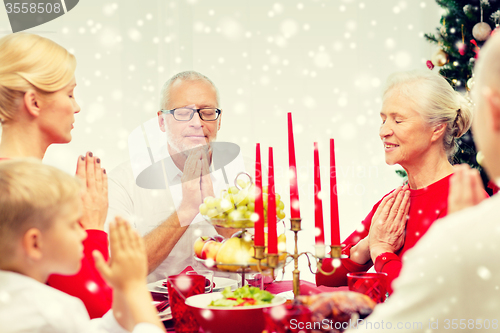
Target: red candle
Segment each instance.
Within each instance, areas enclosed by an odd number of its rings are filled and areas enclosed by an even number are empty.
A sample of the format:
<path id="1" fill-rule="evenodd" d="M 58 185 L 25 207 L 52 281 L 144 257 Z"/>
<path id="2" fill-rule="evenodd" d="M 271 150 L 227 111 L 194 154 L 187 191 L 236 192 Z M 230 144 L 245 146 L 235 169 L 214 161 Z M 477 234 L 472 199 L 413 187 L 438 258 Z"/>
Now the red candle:
<path id="1" fill-rule="evenodd" d="M 288 114 L 288 139 L 289 161 L 289 167 L 290 189 L 290 200 L 291 218 L 300 218 L 299 198 L 298 189 L 297 177 L 296 162 L 294 144 L 293 133 L 292 116 L 290 112 Z"/>
<path id="2" fill-rule="evenodd" d="M 278 254 L 277 241 L 277 224 L 275 195 L 274 176 L 273 153 L 272 147 L 269 147 L 269 161 L 268 184 L 268 207 L 267 211 L 268 231 L 268 254 Z"/>
<path id="3" fill-rule="evenodd" d="M 331 245 L 335 245 L 340 246 L 339 216 L 338 206 L 337 185 L 336 174 L 335 151 L 334 140 L 333 137 L 330 141 L 330 196 L 331 218 Z"/>
<path id="4" fill-rule="evenodd" d="M 255 221 L 255 246 L 265 246 L 264 235 L 264 223 L 263 208 L 262 185 L 262 171 L 261 162 L 260 143 L 257 143 L 256 148 L 256 155 L 255 178 L 255 212 L 258 216 L 257 221 Z"/>
<path id="5" fill-rule="evenodd" d="M 323 220 L 322 199 L 320 198 L 321 186 L 320 171 L 319 158 L 318 145 L 316 141 L 314 144 L 314 184 L 315 192 L 314 190 L 315 213 L 315 226 L 316 230 L 315 235 L 315 243 L 319 245 L 320 244 L 324 244 L 324 231 Z"/>

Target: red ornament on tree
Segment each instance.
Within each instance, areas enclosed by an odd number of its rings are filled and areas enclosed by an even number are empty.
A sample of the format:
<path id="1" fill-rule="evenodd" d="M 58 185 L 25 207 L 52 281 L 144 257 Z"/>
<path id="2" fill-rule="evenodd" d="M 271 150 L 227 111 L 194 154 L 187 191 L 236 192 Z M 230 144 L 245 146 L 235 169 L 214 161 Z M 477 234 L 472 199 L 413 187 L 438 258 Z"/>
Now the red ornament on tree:
<path id="1" fill-rule="evenodd" d="M 494 194 L 498 193 L 500 189 L 494 182 L 490 180 L 487 187 L 492 190 L 493 194 Z"/>
<path id="2" fill-rule="evenodd" d="M 434 65 L 431 60 L 428 60 L 426 63 L 427 67 L 431 70 L 434 68 Z"/>
<path id="3" fill-rule="evenodd" d="M 458 50 L 460 55 L 462 56 L 465 55 L 467 46 L 466 45 L 465 43 L 461 42 L 460 41 L 457 45 Z"/>
<path id="4" fill-rule="evenodd" d="M 474 58 L 478 59 L 477 58 L 478 54 L 480 50 L 479 46 L 478 48 L 477 42 L 473 39 L 471 39 L 470 42 L 471 43 L 475 46 L 474 49 L 475 54 Z"/>

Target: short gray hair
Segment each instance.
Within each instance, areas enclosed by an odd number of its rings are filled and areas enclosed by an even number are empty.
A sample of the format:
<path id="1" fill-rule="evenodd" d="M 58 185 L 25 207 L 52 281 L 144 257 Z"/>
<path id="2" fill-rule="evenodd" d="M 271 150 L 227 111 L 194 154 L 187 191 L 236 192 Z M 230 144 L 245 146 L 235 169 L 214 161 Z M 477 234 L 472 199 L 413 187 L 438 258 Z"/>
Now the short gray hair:
<path id="1" fill-rule="evenodd" d="M 391 92 L 395 90 L 406 98 L 414 109 L 432 126 L 443 124 L 447 126 L 443 139 L 444 148 L 449 159 L 451 159 L 457 151 L 458 147 L 456 140 L 466 133 L 472 124 L 472 108 L 469 102 L 458 92 L 454 90 L 444 77 L 436 73 L 429 70 L 414 70 L 416 71 L 398 72 L 389 76 L 384 94 L 384 99 L 390 96 Z"/>
<path id="2" fill-rule="evenodd" d="M 170 91 L 172 86 L 177 80 L 188 81 L 206 81 L 212 85 L 216 93 L 217 106 L 220 106 L 220 101 L 219 92 L 217 88 L 213 82 L 206 76 L 198 72 L 194 71 L 185 71 L 177 74 L 173 76 L 167 81 L 166 81 L 161 90 L 160 95 L 160 110 L 166 107 L 170 100 Z"/>

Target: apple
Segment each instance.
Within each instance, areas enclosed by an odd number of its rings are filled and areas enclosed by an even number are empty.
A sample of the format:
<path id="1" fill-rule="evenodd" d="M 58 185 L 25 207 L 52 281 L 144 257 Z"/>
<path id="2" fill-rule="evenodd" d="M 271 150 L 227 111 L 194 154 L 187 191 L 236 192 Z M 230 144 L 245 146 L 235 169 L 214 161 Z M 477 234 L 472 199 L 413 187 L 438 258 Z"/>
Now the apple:
<path id="1" fill-rule="evenodd" d="M 212 237 L 208 236 L 201 236 L 197 238 L 193 245 L 195 254 L 198 258 L 201 258 L 202 251 L 203 247 L 208 240 L 212 239 Z"/>
<path id="2" fill-rule="evenodd" d="M 209 260 L 210 259 L 215 261 L 216 256 L 222 244 L 222 243 L 218 242 L 214 240 L 207 240 L 204 245 L 202 249 L 201 255 L 201 259 Z"/>
<path id="3" fill-rule="evenodd" d="M 217 241 L 222 243 L 225 239 L 222 235 L 218 234 L 215 235 L 211 237 L 213 238 L 213 239 Z"/>

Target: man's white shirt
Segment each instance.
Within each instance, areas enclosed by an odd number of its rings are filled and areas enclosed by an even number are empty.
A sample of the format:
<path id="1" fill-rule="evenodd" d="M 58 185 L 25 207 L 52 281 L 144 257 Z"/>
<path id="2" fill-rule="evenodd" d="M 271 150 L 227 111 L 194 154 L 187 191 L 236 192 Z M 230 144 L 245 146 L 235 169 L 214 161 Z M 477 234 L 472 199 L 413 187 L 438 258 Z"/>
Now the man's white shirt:
<path id="1" fill-rule="evenodd" d="M 108 223 L 118 215 L 131 222 L 142 237 L 161 225 L 168 217 L 174 213 L 183 199 L 181 178 L 183 173 L 173 162 L 168 153 L 166 147 L 162 147 L 162 153 L 155 156 L 163 156 L 162 160 L 157 159 L 157 163 L 162 163 L 161 167 L 165 172 L 165 177 L 157 177 L 158 187 L 164 188 L 168 185 L 168 189 L 151 189 L 143 188 L 137 185 L 131 162 L 127 160 L 109 173 L 109 198 Z M 167 276 L 180 273 L 185 267 L 190 266 L 196 269 L 203 269 L 203 265 L 195 260 L 193 245 L 195 240 L 200 236 L 212 236 L 217 233 L 214 227 L 198 214 L 165 260 L 148 277 L 148 283 L 163 279 Z M 210 175 L 213 185 L 214 193 L 216 197 L 229 186 L 234 185 L 234 180 L 238 174 L 245 169 L 241 152 L 236 158 L 222 169 L 212 171 Z M 214 153 L 213 160 L 217 160 L 217 155 Z M 226 184 L 226 178 L 230 184 Z M 223 171 L 227 174 L 225 178 Z"/>

